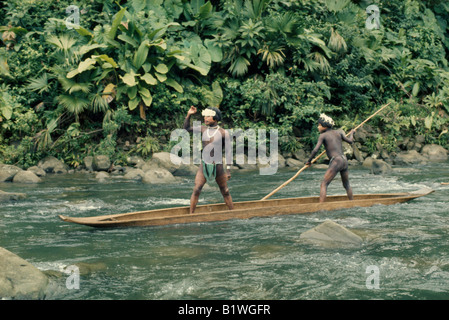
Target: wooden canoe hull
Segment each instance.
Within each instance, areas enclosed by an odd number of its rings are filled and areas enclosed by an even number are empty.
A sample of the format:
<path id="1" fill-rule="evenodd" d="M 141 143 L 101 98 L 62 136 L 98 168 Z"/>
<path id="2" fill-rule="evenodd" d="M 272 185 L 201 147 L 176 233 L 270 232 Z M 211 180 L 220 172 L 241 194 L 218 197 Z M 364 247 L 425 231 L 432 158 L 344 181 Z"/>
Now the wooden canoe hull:
<path id="1" fill-rule="evenodd" d="M 328 211 L 358 207 L 369 207 L 375 205 L 389 205 L 406 202 L 419 197 L 427 195 L 434 190 L 421 190 L 416 192 L 410 193 L 375 194 L 355 195 L 353 200 L 348 200 L 346 196 L 328 196 L 325 203 L 319 203 L 319 197 L 305 197 L 281 199 L 235 202 L 233 210 L 228 210 L 224 203 L 198 206 L 194 214 L 189 214 L 189 207 L 182 207 L 133 212 L 129 213 L 77 218 L 75 217 L 59 216 L 63 221 L 75 223 L 93 227 L 107 227 L 154 226 L 217 221 L 223 221 L 233 219 L 247 219 L 255 217 L 262 217 L 278 215 L 311 213 L 321 211 Z"/>

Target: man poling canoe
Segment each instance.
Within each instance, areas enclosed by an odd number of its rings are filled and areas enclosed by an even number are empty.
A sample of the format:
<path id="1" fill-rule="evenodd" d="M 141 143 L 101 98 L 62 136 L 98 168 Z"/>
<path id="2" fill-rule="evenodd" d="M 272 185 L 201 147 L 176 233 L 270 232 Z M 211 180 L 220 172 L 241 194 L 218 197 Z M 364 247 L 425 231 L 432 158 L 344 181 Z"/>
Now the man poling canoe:
<path id="1" fill-rule="evenodd" d="M 227 168 L 225 169 L 222 160 L 221 151 L 226 144 L 225 142 L 230 140 L 229 133 L 218 125 L 218 122 L 221 121 L 221 113 L 219 109 L 214 107 L 209 107 L 202 111 L 205 125 L 200 126 L 200 130 L 202 137 L 203 154 L 201 163 L 195 177 L 195 186 L 190 201 L 190 213 L 194 213 L 202 189 L 205 183 L 215 180 L 219 187 L 221 193 L 228 208 L 232 211 L 233 207 L 232 199 L 226 182 L 231 178 L 230 169 L 230 165 L 232 162 L 232 151 L 225 147 Z M 193 132 L 195 128 L 190 125 L 190 117 L 197 112 L 197 108 L 191 105 L 184 122 L 184 129 L 189 132 Z"/>
<path id="2" fill-rule="evenodd" d="M 334 122 L 332 118 L 322 113 L 318 121 L 318 128 L 320 135 L 317 143 L 314 149 L 313 149 L 310 157 L 306 164 L 307 166 L 311 165 L 313 159 L 318 152 L 321 146 L 324 145 L 328 158 L 330 159 L 328 168 L 325 174 L 320 187 L 320 202 L 325 202 L 327 191 L 328 186 L 338 173 L 340 173 L 343 185 L 347 193 L 349 201 L 353 199 L 353 193 L 349 181 L 348 162 L 342 150 L 342 141 L 352 144 L 354 141 L 353 135 L 356 130 L 351 130 L 347 138 L 342 130 L 333 130 Z"/>
<path id="3" fill-rule="evenodd" d="M 277 188 L 261 199 L 262 200 L 266 200 L 283 188 L 291 182 L 298 177 L 301 172 L 310 167 L 310 165 L 305 165 L 292 177 Z M 353 130 L 355 131 L 361 127 L 367 122 L 379 113 L 384 109 L 392 103 L 390 102 L 383 106 L 378 110 L 366 119 Z M 311 164 L 317 161 L 320 157 L 326 153 L 326 151 L 324 151 L 314 159 L 311 161 L 309 161 Z"/>

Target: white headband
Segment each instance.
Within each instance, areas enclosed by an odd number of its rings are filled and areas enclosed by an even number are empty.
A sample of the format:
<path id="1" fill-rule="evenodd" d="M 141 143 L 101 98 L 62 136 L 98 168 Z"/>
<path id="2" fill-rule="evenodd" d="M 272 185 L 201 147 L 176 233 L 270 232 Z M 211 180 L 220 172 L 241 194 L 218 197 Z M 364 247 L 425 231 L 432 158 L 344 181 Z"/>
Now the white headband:
<path id="1" fill-rule="evenodd" d="M 209 116 L 214 117 L 216 115 L 216 111 L 210 109 L 206 109 L 202 111 L 202 116 L 208 117 Z"/>
<path id="2" fill-rule="evenodd" d="M 335 124 L 333 119 L 326 115 L 327 114 L 322 113 L 320 116 L 320 119 L 324 121 L 326 123 L 331 124 L 329 125 L 334 126 L 334 124 Z"/>

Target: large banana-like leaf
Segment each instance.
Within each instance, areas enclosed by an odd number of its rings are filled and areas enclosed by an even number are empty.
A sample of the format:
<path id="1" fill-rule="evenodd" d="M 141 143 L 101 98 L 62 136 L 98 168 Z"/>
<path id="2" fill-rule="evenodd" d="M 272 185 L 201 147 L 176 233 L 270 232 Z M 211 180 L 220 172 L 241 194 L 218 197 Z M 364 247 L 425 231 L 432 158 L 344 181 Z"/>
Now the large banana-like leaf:
<path id="1" fill-rule="evenodd" d="M 156 85 L 158 83 L 157 79 L 153 77 L 150 73 L 145 73 L 144 75 L 140 77 L 143 80 L 148 84 L 151 85 Z"/>
<path id="2" fill-rule="evenodd" d="M 121 77 L 123 82 L 129 86 L 133 86 L 137 85 L 137 84 L 135 76 L 139 74 L 135 74 L 132 70 L 130 73 L 127 73 L 123 76 L 119 76 Z"/>
<path id="3" fill-rule="evenodd" d="M 147 58 L 149 50 L 148 43 L 149 45 L 149 41 L 148 40 L 144 40 L 140 45 L 138 49 L 134 55 L 133 60 L 133 64 L 136 69 L 138 69 L 143 65 Z"/>
<path id="4" fill-rule="evenodd" d="M 112 26 L 110 30 L 108 35 L 109 39 L 114 39 L 116 35 L 117 31 L 118 28 L 125 14 L 126 10 L 126 8 L 122 8 L 116 15 L 112 23 Z"/>
<path id="5" fill-rule="evenodd" d="M 158 73 L 162 74 L 166 74 L 169 71 L 166 65 L 161 63 L 156 66 L 155 65 L 155 69 Z"/>
<path id="6" fill-rule="evenodd" d="M 177 82 L 174 79 L 170 78 L 165 81 L 165 84 L 175 89 L 177 92 L 181 93 L 185 92 L 183 90 L 183 87 Z"/>

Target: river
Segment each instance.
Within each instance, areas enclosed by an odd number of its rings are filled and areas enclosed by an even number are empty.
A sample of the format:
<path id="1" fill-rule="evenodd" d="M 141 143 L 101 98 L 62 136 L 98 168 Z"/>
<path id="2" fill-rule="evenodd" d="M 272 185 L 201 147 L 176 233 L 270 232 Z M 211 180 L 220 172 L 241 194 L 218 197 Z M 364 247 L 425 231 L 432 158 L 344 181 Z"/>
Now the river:
<path id="1" fill-rule="evenodd" d="M 48 300 L 145 299 L 255 299 L 260 300 L 323 299 L 449 299 L 449 186 L 442 186 L 440 182 L 449 182 L 449 163 L 419 166 L 381 176 L 373 175 L 363 168 L 350 167 L 350 180 L 355 193 L 376 193 L 413 191 L 425 187 L 435 189 L 433 194 L 402 204 L 349 209 L 300 215 L 292 215 L 157 227 L 139 227 L 112 229 L 99 229 L 63 222 L 57 215 L 78 216 L 100 215 L 188 205 L 193 185 L 193 177 L 184 178 L 179 183 L 167 185 L 152 185 L 115 179 L 100 183 L 90 174 L 47 175 L 39 185 L 22 185 L 14 183 L 0 183 L 0 191 L 26 193 L 28 198 L 15 202 L 2 203 L 0 211 L 0 245 L 48 273 L 53 274 L 46 296 Z M 256 200 L 262 198 L 292 176 L 297 171 L 289 169 L 280 169 L 276 175 L 262 176 L 255 172 L 234 171 L 229 184 L 233 201 Z M 364 245 L 356 248 L 325 247 L 300 241 L 301 233 L 319 224 L 330 219 L 362 236 Z M 323 169 L 310 168 L 271 198 L 318 195 Z M 199 204 L 223 202 L 218 188 L 211 186 L 202 191 Z M 79 287 L 70 288 L 69 275 L 62 273 L 65 268 L 76 264 L 80 265 Z M 328 195 L 345 193 L 338 176 L 330 185 Z M 371 281 L 373 267 L 376 272 L 378 283 Z"/>

